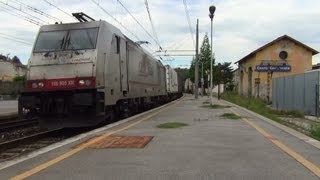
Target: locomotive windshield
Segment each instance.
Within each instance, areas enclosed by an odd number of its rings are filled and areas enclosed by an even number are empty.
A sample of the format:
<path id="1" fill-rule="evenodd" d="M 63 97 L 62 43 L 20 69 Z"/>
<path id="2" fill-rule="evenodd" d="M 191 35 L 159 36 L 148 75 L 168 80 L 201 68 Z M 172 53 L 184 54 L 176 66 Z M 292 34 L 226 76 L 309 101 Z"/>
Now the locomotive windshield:
<path id="1" fill-rule="evenodd" d="M 35 46 L 34 52 L 41 52 L 54 51 L 61 50 L 63 46 L 65 37 L 66 37 L 67 33 L 67 31 L 52 31 L 50 32 L 40 32 L 37 42 Z"/>
<path id="2" fill-rule="evenodd" d="M 69 38 L 66 49 L 93 49 L 95 48 L 97 36 L 98 28 L 93 28 L 95 29 L 85 29 L 71 30 L 69 33 Z"/>
<path id="3" fill-rule="evenodd" d="M 60 31 L 40 32 L 40 33 L 35 46 L 34 51 L 35 52 L 48 52 L 52 51 L 71 50 L 92 49 L 94 49 L 96 45 L 97 38 L 98 28 L 91 28 L 89 29 L 80 29 L 65 31 Z"/>

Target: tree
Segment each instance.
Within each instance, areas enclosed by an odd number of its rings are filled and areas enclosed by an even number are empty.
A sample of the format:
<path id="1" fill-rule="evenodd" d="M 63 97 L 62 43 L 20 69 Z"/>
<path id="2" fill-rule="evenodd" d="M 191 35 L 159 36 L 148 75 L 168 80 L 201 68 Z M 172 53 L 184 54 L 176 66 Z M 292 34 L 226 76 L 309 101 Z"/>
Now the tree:
<path id="1" fill-rule="evenodd" d="M 210 72 L 211 54 L 211 50 L 208 37 L 207 34 L 206 34 L 203 39 L 202 46 L 201 44 L 199 55 L 199 64 L 198 62 L 199 68 L 199 77 L 201 80 L 202 76 L 202 65 L 203 67 L 204 85 L 205 88 L 209 87 L 208 78 L 208 73 Z M 189 76 L 192 82 L 194 82 L 195 74 L 195 59 L 193 59 L 189 71 Z M 199 82 L 201 82 L 200 80 Z"/>
<path id="2" fill-rule="evenodd" d="M 191 63 L 191 66 L 190 67 L 188 76 L 193 83 L 194 83 L 195 77 L 195 60 L 194 57 Z"/>
<path id="3" fill-rule="evenodd" d="M 211 47 L 209 43 L 209 39 L 207 35 L 208 34 L 206 34 L 203 39 L 203 40 L 202 44 L 200 48 L 199 59 L 199 67 L 200 79 L 201 79 L 202 64 L 203 65 L 204 83 L 204 87 L 207 88 L 210 86 L 208 80 L 208 74 L 210 74 L 211 55 Z"/>
<path id="4" fill-rule="evenodd" d="M 202 63 L 203 65 L 204 83 L 204 87 L 206 88 L 210 87 L 210 83 L 208 77 L 210 74 L 211 66 L 210 68 L 211 60 L 211 47 L 209 43 L 209 39 L 207 35 L 208 34 L 206 34 L 203 39 L 203 40 L 202 44 L 200 48 L 199 59 L 199 64 L 198 62 L 199 68 L 199 77 L 201 80 Z M 229 62 L 224 62 L 223 64 L 219 63 L 216 66 L 214 63 L 214 58 L 213 61 L 213 67 L 212 71 L 213 76 L 212 81 L 213 79 L 213 85 L 217 85 L 220 83 L 227 84 L 232 82 L 233 76 L 232 72 L 231 63 Z M 192 82 L 194 82 L 195 66 L 195 60 L 193 59 L 189 72 L 189 78 L 190 76 Z"/>
<path id="5" fill-rule="evenodd" d="M 16 56 L 14 56 L 11 60 L 12 62 L 17 64 L 21 64 L 21 63 L 20 59 Z"/>
<path id="6" fill-rule="evenodd" d="M 232 71 L 231 62 L 224 62 L 223 64 L 219 63 L 213 67 L 213 84 L 215 85 L 222 84 L 226 84 L 231 83 L 233 79 L 233 75 Z"/>
<path id="7" fill-rule="evenodd" d="M 175 70 L 180 78 L 181 78 L 182 81 L 184 81 L 188 78 L 189 74 L 189 69 L 187 68 L 175 68 Z"/>
<path id="8" fill-rule="evenodd" d="M 1 54 L 0 55 L 0 59 L 5 60 L 6 62 L 7 58 L 7 57 Z"/>

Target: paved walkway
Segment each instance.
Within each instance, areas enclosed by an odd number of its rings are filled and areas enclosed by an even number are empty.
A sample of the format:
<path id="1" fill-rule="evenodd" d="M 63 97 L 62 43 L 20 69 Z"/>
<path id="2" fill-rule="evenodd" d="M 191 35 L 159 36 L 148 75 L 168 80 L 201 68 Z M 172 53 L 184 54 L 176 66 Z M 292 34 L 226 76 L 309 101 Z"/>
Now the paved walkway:
<path id="1" fill-rule="evenodd" d="M 17 178 L 39 179 L 122 179 L 184 179 L 288 179 L 307 180 L 318 179 L 320 162 L 320 153 L 319 149 L 250 113 L 236 106 L 222 109 L 210 109 L 202 107 L 206 97 L 195 100 L 188 94 L 184 99 L 162 111 L 149 113 L 139 118 L 110 129 L 100 134 L 95 135 L 93 139 L 86 143 L 82 140 L 51 151 L 47 153 L 4 169 L 0 170 L 1 179 L 7 179 L 20 174 Z M 128 136 L 153 136 L 152 141 L 143 148 L 127 149 L 116 148 L 102 149 L 86 148 L 90 144 L 95 144 L 99 139 L 110 134 Z M 182 122 L 190 125 L 176 129 L 160 129 L 155 126 L 167 122 Z M 235 120 L 225 119 L 220 116 L 225 113 L 236 113 L 241 115 L 243 119 Z M 228 104 L 225 102 L 215 100 L 215 103 Z"/>

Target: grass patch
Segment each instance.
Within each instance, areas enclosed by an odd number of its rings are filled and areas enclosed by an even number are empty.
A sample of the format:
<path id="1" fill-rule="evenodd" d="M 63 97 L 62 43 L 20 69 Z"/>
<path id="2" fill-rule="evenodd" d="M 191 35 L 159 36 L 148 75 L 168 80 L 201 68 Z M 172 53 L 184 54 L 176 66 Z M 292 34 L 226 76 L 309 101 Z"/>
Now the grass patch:
<path id="1" fill-rule="evenodd" d="M 292 128 L 318 140 L 320 140 L 320 125 L 313 125 L 311 129 L 311 130 L 302 131 L 301 128 L 294 124 L 281 119 L 281 117 L 285 117 L 304 118 L 304 113 L 299 111 L 280 111 L 274 110 L 268 107 L 266 102 L 261 99 L 252 97 L 248 97 L 240 95 L 235 92 L 226 92 L 221 95 L 222 99 L 226 100 L 233 103 L 246 108 L 263 116 L 282 124 Z"/>
<path id="2" fill-rule="evenodd" d="M 275 110 L 273 110 L 267 107 L 267 103 L 262 100 L 262 99 L 250 97 L 239 95 L 235 92 L 224 92 L 221 97 L 226 100 L 238 105 L 246 108 L 261 115 L 278 122 L 281 123 L 283 123 L 283 121 L 279 118 L 277 114 L 275 114 Z"/>
<path id="3" fill-rule="evenodd" d="M 312 125 L 311 128 L 310 134 L 312 138 L 314 138 L 318 140 L 320 140 L 320 126 L 318 125 Z"/>
<path id="4" fill-rule="evenodd" d="M 202 106 L 203 107 L 213 109 L 220 109 L 225 108 L 229 108 L 232 106 L 226 106 L 217 104 L 209 105 L 211 104 Z"/>
<path id="5" fill-rule="evenodd" d="M 280 116 L 289 116 L 297 118 L 304 118 L 305 114 L 303 112 L 295 110 L 289 111 L 284 111 L 270 110 L 275 114 L 276 114 Z"/>
<path id="6" fill-rule="evenodd" d="M 220 116 L 228 119 L 241 119 L 241 117 L 233 113 L 225 113 L 222 115 Z"/>
<path id="7" fill-rule="evenodd" d="M 158 128 L 179 128 L 184 126 L 188 126 L 189 125 L 185 123 L 175 122 L 168 122 L 170 123 L 166 123 L 157 125 Z"/>
<path id="8" fill-rule="evenodd" d="M 277 116 L 290 116 L 300 118 L 304 118 L 304 113 L 300 111 L 280 111 L 274 110 L 266 106 L 268 105 L 268 104 L 260 98 L 248 97 L 240 95 L 235 92 L 224 92 L 221 97 L 226 100 L 238 105 L 244 107 L 261 115 L 273 120 L 281 123 L 283 121 Z"/>

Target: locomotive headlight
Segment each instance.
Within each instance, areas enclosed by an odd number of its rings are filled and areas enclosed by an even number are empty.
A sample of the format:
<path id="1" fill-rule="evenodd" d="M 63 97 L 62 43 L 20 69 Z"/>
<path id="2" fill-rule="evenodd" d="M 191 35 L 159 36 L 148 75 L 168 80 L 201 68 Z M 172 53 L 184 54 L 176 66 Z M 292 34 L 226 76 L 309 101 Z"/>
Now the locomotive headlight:
<path id="1" fill-rule="evenodd" d="M 39 82 L 38 85 L 39 89 L 40 88 L 44 87 L 44 83 L 43 82 Z"/>
<path id="2" fill-rule="evenodd" d="M 83 80 L 79 80 L 79 85 L 83 86 L 85 83 L 85 81 Z"/>
<path id="3" fill-rule="evenodd" d="M 38 83 L 34 82 L 32 84 L 32 88 L 38 88 Z"/>

